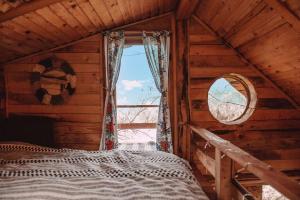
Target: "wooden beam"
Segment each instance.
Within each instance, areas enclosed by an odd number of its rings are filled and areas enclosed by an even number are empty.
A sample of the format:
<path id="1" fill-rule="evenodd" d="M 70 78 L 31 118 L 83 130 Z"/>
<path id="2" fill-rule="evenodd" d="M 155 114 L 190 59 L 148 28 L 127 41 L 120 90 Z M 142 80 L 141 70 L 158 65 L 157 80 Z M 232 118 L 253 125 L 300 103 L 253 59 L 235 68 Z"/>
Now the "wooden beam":
<path id="1" fill-rule="evenodd" d="M 173 13 L 171 21 L 171 29 L 172 33 L 171 38 L 171 43 L 172 65 L 170 71 L 171 77 L 172 77 L 170 85 L 172 87 L 169 87 L 172 95 L 170 99 L 169 95 L 170 106 L 171 104 L 170 111 L 172 113 L 171 117 L 173 121 L 172 134 L 173 132 L 173 151 L 175 155 L 180 155 L 178 154 L 179 144 L 179 137 L 178 133 L 179 128 L 178 123 L 178 111 L 177 86 L 177 44 L 176 46 L 177 42 L 176 21 L 176 17 L 174 13 Z"/>
<path id="2" fill-rule="evenodd" d="M 223 139 L 212 133 L 204 129 L 199 129 L 193 126 L 190 126 L 192 131 L 196 134 L 203 138 L 207 141 L 226 156 L 233 160 L 235 162 L 244 167 L 244 169 L 252 173 L 256 176 L 270 185 L 283 194 L 288 198 L 293 199 L 298 199 L 300 195 L 300 185 L 295 181 L 284 174 L 282 172 L 278 171 L 269 165 L 259 160 L 243 150 L 228 141 Z"/>
<path id="3" fill-rule="evenodd" d="M 130 23 L 120 26 L 114 27 L 110 29 L 107 30 L 119 30 L 127 28 L 131 26 L 137 25 L 138 24 L 145 23 L 150 21 L 155 20 L 169 16 L 172 16 L 173 14 L 173 12 L 171 11 L 160 15 L 149 18 L 148 18 L 138 21 Z"/>
<path id="4" fill-rule="evenodd" d="M 238 181 L 242 183 L 242 185 L 247 186 L 257 186 L 266 185 L 267 183 L 255 176 L 255 175 L 247 173 L 240 173 L 236 178 Z M 283 171 L 284 174 L 290 178 L 296 181 L 299 181 L 300 179 L 300 175 L 299 170 L 293 170 L 291 171 Z"/>
<path id="5" fill-rule="evenodd" d="M 27 2 L 17 7 L 12 9 L 5 13 L 0 14 L 0 23 L 7 21 L 14 18 L 25 14 L 36 10 L 50 5 L 56 3 L 64 1 L 62 0 L 32 0 L 34 1 Z"/>
<path id="6" fill-rule="evenodd" d="M 118 124 L 118 128 L 121 129 L 155 129 L 157 125 L 156 123 L 124 123 L 122 124 Z"/>
<path id="7" fill-rule="evenodd" d="M 193 18 L 208 31 L 212 34 L 216 36 L 228 47 L 234 50 L 234 51 L 238 57 L 247 64 L 252 67 L 252 69 L 260 75 L 271 85 L 285 97 L 296 109 L 300 109 L 300 105 L 288 94 L 279 86 L 262 71 L 259 66 L 254 64 L 242 54 L 239 50 L 235 48 L 223 37 L 222 37 L 207 24 L 198 17 L 194 15 L 193 14 Z"/>
<path id="8" fill-rule="evenodd" d="M 134 25 L 141 23 L 144 23 L 153 20 L 168 16 L 170 16 L 174 13 L 173 12 L 169 12 L 161 15 L 156 16 L 151 18 L 149 18 L 135 22 L 126 24 L 126 25 L 121 26 L 110 29 L 105 30 L 101 30 L 97 32 L 86 36 L 86 37 L 76 40 L 51 48 L 40 51 L 24 56 L 17 58 L 14 59 L 1 64 L 2 66 L 26 59 L 39 55 L 51 52 L 68 46 L 71 45 L 78 43 L 85 40 L 87 38 L 98 35 L 98 34 L 102 34 L 102 32 L 110 30 L 117 30 L 121 29 Z"/>
<path id="9" fill-rule="evenodd" d="M 177 32 L 176 30 L 177 38 L 176 40 L 177 44 L 177 64 L 176 68 L 177 72 L 176 77 L 176 86 L 177 94 L 176 99 L 177 97 L 178 117 L 178 124 L 179 154 L 186 159 L 190 157 L 188 149 L 189 142 L 190 138 L 188 136 L 189 132 L 186 126 L 190 118 L 189 113 L 189 103 L 187 99 L 189 95 L 188 94 L 188 90 L 187 86 L 189 78 L 188 76 L 189 64 L 188 58 L 189 52 L 189 47 L 188 26 L 189 20 L 177 20 Z"/>
<path id="10" fill-rule="evenodd" d="M 277 0 L 264 0 L 267 4 L 278 12 L 292 27 L 293 29 L 299 33 L 300 33 L 300 21 L 298 17 L 293 13 L 284 5 L 283 1 Z"/>
<path id="11" fill-rule="evenodd" d="M 146 105 L 140 104 L 142 105 L 117 105 L 117 108 L 148 108 L 159 107 L 159 105 Z"/>
<path id="12" fill-rule="evenodd" d="M 195 151 L 195 155 L 196 157 L 207 170 L 214 178 L 216 175 L 215 171 L 216 167 L 215 161 L 214 159 L 207 155 L 199 149 L 196 149 Z"/>
<path id="13" fill-rule="evenodd" d="M 187 19 L 191 17 L 200 1 L 198 0 L 180 0 L 176 11 L 176 15 L 177 19 L 181 20 L 183 19 Z"/>
<path id="14" fill-rule="evenodd" d="M 224 155 L 224 157 L 223 158 L 223 154 L 217 147 L 215 150 L 215 180 L 217 196 L 219 200 L 228 200 L 232 198 L 232 196 L 233 186 L 231 181 L 232 177 L 232 160 L 228 157 Z"/>

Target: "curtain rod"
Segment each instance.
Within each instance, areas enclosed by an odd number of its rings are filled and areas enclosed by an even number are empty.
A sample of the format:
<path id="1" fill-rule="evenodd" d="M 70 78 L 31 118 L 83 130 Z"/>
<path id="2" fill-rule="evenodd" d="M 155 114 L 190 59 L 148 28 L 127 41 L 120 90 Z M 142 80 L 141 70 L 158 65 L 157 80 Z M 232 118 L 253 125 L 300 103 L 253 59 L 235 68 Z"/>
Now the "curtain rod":
<path id="1" fill-rule="evenodd" d="M 132 30 L 126 31 L 126 30 L 124 31 L 125 37 L 129 38 L 127 37 L 141 37 L 143 32 L 147 33 L 148 34 L 152 34 L 156 32 L 164 31 L 165 30 L 161 30 L 145 31 L 140 30 L 136 31 L 130 31 Z M 165 31 L 168 31 L 171 36 L 172 34 L 172 32 L 168 30 Z M 103 31 L 102 33 L 104 33 Z"/>

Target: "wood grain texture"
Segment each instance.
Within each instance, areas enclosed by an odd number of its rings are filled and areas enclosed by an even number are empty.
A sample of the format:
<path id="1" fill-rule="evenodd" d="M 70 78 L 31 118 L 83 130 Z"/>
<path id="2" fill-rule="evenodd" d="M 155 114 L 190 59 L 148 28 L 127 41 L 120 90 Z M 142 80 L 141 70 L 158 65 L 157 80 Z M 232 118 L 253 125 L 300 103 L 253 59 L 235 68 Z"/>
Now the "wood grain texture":
<path id="1" fill-rule="evenodd" d="M 300 25 L 299 16 L 299 2 L 292 0 L 287 1 L 267 0 L 239 0 L 217 1 L 213 0 L 208 2 L 202 1 L 195 13 L 195 14 L 221 36 L 253 64 L 279 87 L 298 105 L 300 104 L 300 83 L 298 78 L 300 73 L 299 62 L 300 48 L 299 44 L 300 34 L 299 29 Z"/>
<path id="2" fill-rule="evenodd" d="M 189 31 L 190 36 L 191 50 L 189 55 L 190 77 L 190 84 L 191 90 L 190 94 L 191 106 L 191 122 L 199 127 L 207 129 L 217 134 L 221 137 L 229 141 L 260 159 L 265 161 L 270 164 L 275 168 L 282 171 L 299 169 L 300 158 L 297 156 L 300 143 L 298 120 L 300 119 L 300 113 L 277 88 L 274 87 L 250 66 L 233 53 L 234 51 L 218 41 L 218 39 L 211 31 L 206 29 L 195 20 L 191 19 Z M 253 114 L 246 122 L 236 125 L 228 125 L 222 124 L 213 118 L 208 109 L 207 101 L 209 88 L 215 80 L 223 75 L 230 73 L 237 73 L 249 79 L 255 87 L 258 99 L 256 108 Z M 214 152 L 209 148 L 203 149 L 206 143 L 202 140 L 192 137 L 192 144 L 197 146 L 204 153 L 214 157 Z M 205 174 L 205 170 L 201 169 L 201 163 L 196 159 L 192 159 L 198 169 Z M 253 57 L 268 56 L 261 49 L 259 54 L 253 51 Z M 211 168 L 213 165 L 207 157 L 205 165 Z M 193 158 L 196 155 L 203 157 L 207 156 L 193 151 Z M 236 33 L 232 30 L 231 38 Z M 208 187 L 209 192 L 212 188 Z M 283 47 L 284 43 L 283 44 L 279 47 Z M 272 51 L 271 49 L 266 51 Z"/>
<path id="3" fill-rule="evenodd" d="M 300 196 L 299 186 L 298 182 L 290 178 L 281 172 L 273 168 L 269 165 L 259 160 L 251 155 L 240 148 L 210 132 L 204 129 L 199 129 L 191 126 L 192 131 L 200 137 L 211 144 L 216 149 L 215 160 L 216 172 L 215 170 L 216 178 L 216 184 L 218 199 L 229 199 L 227 198 L 222 198 L 222 194 L 225 196 L 232 190 L 226 192 L 226 188 L 231 185 L 230 176 L 231 169 L 229 169 L 230 162 L 219 165 L 221 161 L 222 163 L 221 154 L 222 153 L 226 156 L 222 158 L 225 158 L 224 162 L 229 161 L 235 162 L 259 178 L 270 185 L 290 199 L 296 199 Z M 224 189 L 225 190 L 224 194 L 219 192 L 220 189 Z M 223 171 L 228 172 L 223 176 L 221 172 Z M 224 167 L 226 169 L 221 169 Z M 224 187 L 219 188 L 220 186 Z"/>
<path id="4" fill-rule="evenodd" d="M 25 115 L 47 117 L 55 120 L 54 135 L 56 147 L 77 148 L 83 148 L 89 150 L 98 150 L 101 133 L 103 111 L 104 79 L 103 72 L 104 68 L 103 63 L 104 58 L 102 36 L 97 34 L 97 35 L 83 39 L 78 42 L 70 44 L 46 53 L 33 56 L 5 65 L 5 72 L 7 92 L 6 93 L 8 106 L 6 110 L 11 115 Z M 77 81 L 76 92 L 66 104 L 58 106 L 45 105 L 41 105 L 38 100 L 34 97 L 32 86 L 30 82 L 30 73 L 37 62 L 53 55 L 54 55 L 67 61 L 75 71 L 77 76 Z M 169 14 L 168 15 L 150 20 L 140 23 L 135 23 L 124 28 L 129 31 L 140 31 L 145 29 L 152 30 L 171 30 L 171 26 L 169 23 L 173 16 Z M 173 108 L 170 112 L 174 113 Z M 172 61 L 169 63 L 172 65 Z"/>
<path id="5" fill-rule="evenodd" d="M 148 18 L 164 14 L 174 10 L 177 4 L 177 0 L 146 1 L 124 0 L 37 0 L 30 3 L 27 3 L 0 15 L 0 50 L 7 53 L 0 56 L 0 63 L 2 63 L 39 52 L 87 37 L 99 32 L 129 24 Z M 147 23 L 144 26 L 154 30 L 156 29 Z"/>
<path id="6" fill-rule="evenodd" d="M 9 64 L 4 67 L 5 71 L 6 81 L 8 91 L 6 92 L 7 98 L 7 110 L 9 115 L 25 115 L 47 117 L 54 120 L 54 142 L 57 147 L 83 148 L 89 150 L 98 150 L 101 135 L 102 111 L 103 94 L 100 89 L 103 88 L 103 66 L 100 58 L 103 53 L 100 41 L 102 37 L 97 37 L 89 38 L 84 41 L 71 45 L 50 53 L 33 57 L 21 61 L 17 63 Z M 76 73 L 77 77 L 77 86 L 75 94 L 63 105 L 56 106 L 48 105 L 41 105 L 34 95 L 30 79 L 30 73 L 37 62 L 53 54 L 60 58 L 65 59 L 72 66 Z"/>
<path id="7" fill-rule="evenodd" d="M 0 69 L 0 120 L 5 117 L 5 103 L 6 105 L 5 98 L 6 100 L 5 95 L 5 85 L 4 74 L 3 69 Z"/>

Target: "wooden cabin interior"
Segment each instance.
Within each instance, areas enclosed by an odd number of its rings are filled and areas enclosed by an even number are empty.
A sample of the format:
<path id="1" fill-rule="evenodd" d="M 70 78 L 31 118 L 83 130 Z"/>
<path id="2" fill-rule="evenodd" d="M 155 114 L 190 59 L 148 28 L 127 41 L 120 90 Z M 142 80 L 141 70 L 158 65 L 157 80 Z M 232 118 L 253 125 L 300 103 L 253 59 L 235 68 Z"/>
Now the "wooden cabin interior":
<path id="1" fill-rule="evenodd" d="M 236 199 L 300 199 L 300 17 L 300 0 L 295 0 L 0 0 L 0 140 L 4 143 L 11 141 L 24 142 L 56 149 L 72 149 L 92 151 L 98 151 L 100 146 L 106 109 L 107 83 L 110 76 L 107 75 L 107 53 L 105 36 L 109 32 L 124 32 L 125 46 L 143 45 L 143 33 L 168 32 L 170 41 L 169 49 L 167 99 L 170 114 L 171 140 L 173 147 L 173 154 L 188 161 L 198 182 L 207 197 L 192 197 L 185 194 L 187 199 L 219 199 L 223 200 Z M 49 58 L 66 61 L 72 70 L 67 76 L 76 76 L 76 91 L 59 105 L 38 97 L 33 78 L 34 70 Z M 118 129 L 155 129 L 157 122 L 145 123 L 118 123 Z M 219 81 L 228 85 L 223 88 L 230 88 L 235 91 L 235 99 L 226 107 L 229 101 L 228 94 L 221 94 L 220 86 L 213 87 Z M 14 151 L 3 148 L 4 153 L 0 154 L 0 171 L 19 169 L 6 163 L 5 151 L 12 155 Z M 0 184 L 0 199 L 13 199 L 9 192 L 3 193 L 4 184 Z M 47 196 L 41 193 L 39 197 L 27 196 L 23 199 L 38 199 Z M 136 199 L 158 199 L 150 194 Z M 38 73 L 38 82 L 49 78 Z M 4 172 L 0 174 L 1 183 L 7 178 Z M 18 149 L 15 153 L 18 160 L 23 158 Z M 267 195 L 266 186 L 272 186 L 272 191 Z M 57 196 L 50 195 L 48 199 L 63 199 Z M 186 199 L 175 195 L 169 199 Z M 228 118 L 220 119 L 225 114 Z M 220 106 L 219 101 L 226 102 Z M 98 196 L 100 200 L 107 198 Z M 114 199 L 124 199 L 120 196 Z"/>

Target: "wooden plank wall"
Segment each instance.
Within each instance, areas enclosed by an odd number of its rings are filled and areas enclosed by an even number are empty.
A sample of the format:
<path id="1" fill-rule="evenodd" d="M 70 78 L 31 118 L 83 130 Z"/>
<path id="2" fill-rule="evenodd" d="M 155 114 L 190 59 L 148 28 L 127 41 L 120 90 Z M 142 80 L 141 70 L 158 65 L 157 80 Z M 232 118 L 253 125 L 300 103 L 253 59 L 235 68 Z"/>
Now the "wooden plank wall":
<path id="1" fill-rule="evenodd" d="M 13 114 L 24 115 L 47 116 L 55 119 L 54 135 L 55 141 L 57 147 L 64 147 L 80 149 L 97 150 L 99 146 L 101 128 L 103 92 L 103 70 L 102 59 L 101 36 L 97 35 L 75 44 L 50 53 L 33 57 L 11 64 L 5 66 L 5 72 L 7 88 L 7 95 L 8 99 L 7 106 L 7 111 L 9 115 Z M 41 105 L 39 101 L 34 96 L 30 82 L 30 73 L 34 65 L 42 59 L 54 54 L 60 58 L 64 59 L 71 64 L 77 75 L 77 85 L 76 92 L 66 104 L 57 106 L 45 105 Z"/>
<path id="2" fill-rule="evenodd" d="M 192 17 L 189 28 L 190 48 L 189 59 L 190 83 L 191 119 L 192 123 L 202 128 L 205 128 L 227 139 L 257 157 L 271 164 L 276 168 L 283 170 L 289 170 L 300 169 L 300 114 L 279 91 L 274 88 L 251 67 L 246 64 L 236 55 L 235 51 L 227 47 L 217 38 L 194 19 Z M 249 120 L 239 125 L 225 125 L 220 123 L 213 118 L 208 109 L 207 100 L 207 96 L 210 85 L 219 77 L 224 74 L 233 72 L 240 74 L 248 78 L 254 85 L 257 93 L 258 99 L 256 108 Z M 202 149 L 205 144 L 199 143 Z"/>
<path id="3" fill-rule="evenodd" d="M 3 118 L 4 118 L 5 114 L 5 87 L 4 74 L 3 69 L 0 69 L 0 119 Z"/>
<path id="4" fill-rule="evenodd" d="M 5 74 L 7 81 L 7 85 L 8 105 L 6 109 L 8 114 L 44 116 L 55 118 L 56 122 L 54 127 L 55 133 L 55 141 L 57 146 L 71 148 L 93 150 L 97 150 L 99 145 L 103 112 L 102 103 L 104 99 L 103 88 L 104 79 L 103 72 L 104 68 L 100 61 L 105 57 L 100 47 L 100 36 L 94 36 L 77 43 L 47 54 L 33 57 L 11 64 L 5 65 Z M 77 73 L 78 82 L 77 83 L 77 91 L 67 104 L 60 106 L 50 106 L 40 105 L 33 94 L 29 78 L 32 67 L 42 59 L 54 54 L 68 61 Z M 152 31 L 163 30 L 171 30 L 171 20 L 174 15 L 171 14 L 148 21 L 134 24 L 120 28 L 133 33 L 141 34 L 142 30 Z M 172 84 L 172 77 L 170 81 Z M 172 66 L 172 62 L 169 64 Z"/>
<path id="5" fill-rule="evenodd" d="M 299 42 L 300 32 L 299 18 L 297 15 L 297 10 L 300 6 L 300 1 L 296 0 L 279 1 L 267 0 L 228 0 L 226 1 L 213 0 L 209 1 L 202 1 L 194 14 L 209 26 L 228 42 L 246 58 L 256 65 L 258 69 L 262 71 L 290 97 L 299 107 L 300 92 L 299 88 L 300 84 L 299 76 L 300 72 L 299 62 L 300 48 Z"/>

